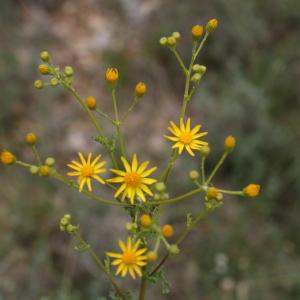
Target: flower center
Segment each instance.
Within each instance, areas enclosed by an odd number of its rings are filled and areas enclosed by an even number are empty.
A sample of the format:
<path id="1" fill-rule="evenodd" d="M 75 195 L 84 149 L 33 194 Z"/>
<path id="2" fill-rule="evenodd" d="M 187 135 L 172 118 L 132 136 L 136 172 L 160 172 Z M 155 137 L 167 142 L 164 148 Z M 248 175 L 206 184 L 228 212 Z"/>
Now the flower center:
<path id="1" fill-rule="evenodd" d="M 136 256 L 134 252 L 125 252 L 122 257 L 122 260 L 124 264 L 128 265 L 132 265 L 136 263 Z"/>
<path id="2" fill-rule="evenodd" d="M 94 173 L 94 169 L 93 167 L 89 165 L 86 165 L 82 167 L 81 172 L 82 176 L 85 177 L 91 177 Z"/>
<path id="3" fill-rule="evenodd" d="M 125 174 L 124 179 L 125 183 L 132 187 L 137 187 L 140 183 L 141 179 L 140 175 L 135 172 L 129 172 Z"/>
<path id="4" fill-rule="evenodd" d="M 184 144 L 190 144 L 193 139 L 193 137 L 190 132 L 182 132 L 180 136 L 180 142 Z"/>

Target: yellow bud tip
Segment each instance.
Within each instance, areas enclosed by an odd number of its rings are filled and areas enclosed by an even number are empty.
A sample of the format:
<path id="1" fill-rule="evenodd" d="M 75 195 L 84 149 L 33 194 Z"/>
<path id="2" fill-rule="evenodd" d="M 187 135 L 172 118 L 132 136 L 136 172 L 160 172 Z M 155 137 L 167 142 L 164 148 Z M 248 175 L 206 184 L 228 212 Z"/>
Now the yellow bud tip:
<path id="1" fill-rule="evenodd" d="M 117 69 L 115 68 L 108 68 L 106 71 L 105 76 L 106 80 L 110 83 L 113 83 L 117 81 L 119 77 L 119 74 Z"/>
<path id="2" fill-rule="evenodd" d="M 210 153 L 210 147 L 207 145 L 205 145 L 201 147 L 200 150 L 201 155 L 205 157 L 209 155 Z"/>
<path id="3" fill-rule="evenodd" d="M 157 259 L 157 255 L 156 252 L 152 251 L 150 251 L 146 254 L 147 260 L 148 261 L 150 261 L 151 262 L 156 260 Z"/>
<path id="4" fill-rule="evenodd" d="M 49 53 L 47 52 L 49 51 L 42 51 L 40 54 L 41 61 L 42 60 L 46 62 L 49 61 L 50 57 Z"/>
<path id="5" fill-rule="evenodd" d="M 172 226 L 168 224 L 167 224 L 163 226 L 161 230 L 162 235 L 167 238 L 172 237 L 174 233 L 174 229 L 173 226 Z"/>
<path id="6" fill-rule="evenodd" d="M 195 180 L 199 178 L 199 172 L 195 170 L 191 170 L 193 171 L 190 171 L 189 176 L 191 180 Z"/>
<path id="7" fill-rule="evenodd" d="M 191 31 L 192 35 L 193 38 L 195 39 L 199 39 L 203 34 L 203 26 L 199 25 L 194 25 L 196 26 L 193 26 Z"/>
<path id="8" fill-rule="evenodd" d="M 97 103 L 96 99 L 94 99 L 96 98 L 92 96 L 88 96 L 85 101 L 88 108 L 92 110 L 96 109 Z"/>
<path id="9" fill-rule="evenodd" d="M 207 190 L 207 197 L 210 199 L 217 199 L 218 197 L 219 192 L 218 192 L 217 188 L 213 187 L 209 187 Z"/>
<path id="10" fill-rule="evenodd" d="M 1 162 L 6 165 L 9 165 L 14 164 L 14 163 L 16 159 L 15 157 L 11 152 L 7 151 L 2 151 L 0 157 Z"/>
<path id="11" fill-rule="evenodd" d="M 140 223 L 143 227 L 147 228 L 151 227 L 152 223 L 152 219 L 150 215 L 146 214 L 142 214 L 140 218 Z"/>
<path id="12" fill-rule="evenodd" d="M 176 38 L 172 36 L 171 36 L 167 38 L 167 45 L 171 47 L 175 46 L 177 41 L 176 42 Z"/>
<path id="13" fill-rule="evenodd" d="M 136 85 L 135 90 L 135 92 L 138 97 L 139 97 L 143 96 L 146 92 L 147 91 L 147 87 L 145 83 L 141 82 L 140 82 Z"/>
<path id="14" fill-rule="evenodd" d="M 230 135 L 231 136 L 227 136 L 224 141 L 224 147 L 226 151 L 232 151 L 234 149 L 236 145 L 236 141 L 235 137 L 234 137 Z"/>
<path id="15" fill-rule="evenodd" d="M 37 141 L 37 137 L 35 133 L 31 132 L 28 132 L 30 133 L 27 133 L 25 137 L 25 141 L 27 144 L 32 146 L 35 145 Z"/>
<path id="16" fill-rule="evenodd" d="M 50 73 L 50 69 L 47 65 L 43 64 L 40 64 L 38 67 L 39 72 L 43 75 L 51 74 Z"/>
<path id="17" fill-rule="evenodd" d="M 210 20 L 209 20 L 206 26 L 207 33 L 208 31 L 209 33 L 215 30 L 218 26 L 218 20 L 216 19 L 212 19 Z"/>
<path id="18" fill-rule="evenodd" d="M 255 197 L 259 195 L 260 191 L 260 185 L 258 184 L 250 184 L 246 186 L 243 190 L 244 195 L 248 197 Z"/>
<path id="19" fill-rule="evenodd" d="M 41 176 L 45 176 L 45 177 L 50 175 L 50 168 L 47 166 L 45 165 L 41 167 L 40 170 L 40 174 Z"/>

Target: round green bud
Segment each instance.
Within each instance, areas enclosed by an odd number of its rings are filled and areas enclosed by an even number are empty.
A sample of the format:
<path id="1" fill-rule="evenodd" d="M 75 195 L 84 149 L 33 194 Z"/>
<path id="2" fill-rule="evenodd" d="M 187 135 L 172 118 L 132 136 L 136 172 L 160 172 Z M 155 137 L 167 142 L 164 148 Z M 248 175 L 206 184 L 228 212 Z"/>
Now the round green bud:
<path id="1" fill-rule="evenodd" d="M 39 172 L 40 168 L 36 166 L 31 166 L 30 169 L 30 173 L 34 175 L 37 175 Z"/>
<path id="2" fill-rule="evenodd" d="M 57 78 L 53 78 L 50 80 L 50 84 L 53 86 L 57 86 L 59 82 Z"/>
<path id="3" fill-rule="evenodd" d="M 195 64 L 192 68 L 193 72 L 198 73 L 202 75 L 206 72 L 207 68 L 203 65 Z"/>
<path id="4" fill-rule="evenodd" d="M 206 146 L 202 146 L 200 149 L 200 152 L 203 157 L 205 157 L 209 155 L 210 153 L 210 147 L 208 145 L 204 145 Z"/>
<path id="5" fill-rule="evenodd" d="M 199 172 L 195 170 L 191 170 L 193 171 L 190 171 L 189 176 L 191 180 L 195 180 L 199 178 Z"/>
<path id="6" fill-rule="evenodd" d="M 47 157 L 45 161 L 45 165 L 50 166 L 48 167 L 53 167 L 55 164 L 55 159 L 51 157 Z"/>
<path id="7" fill-rule="evenodd" d="M 134 229 L 134 225 L 133 227 L 134 224 L 129 222 L 127 224 L 126 222 L 125 229 L 130 232 L 131 231 Z"/>
<path id="8" fill-rule="evenodd" d="M 62 225 L 68 225 L 70 220 L 64 216 L 61 220 L 60 223 Z"/>
<path id="9" fill-rule="evenodd" d="M 159 193 L 155 193 L 153 197 L 154 200 L 157 201 L 161 200 L 161 195 Z"/>
<path id="10" fill-rule="evenodd" d="M 34 87 L 38 89 L 42 89 L 44 86 L 44 82 L 41 80 L 36 80 L 34 83 Z"/>
<path id="11" fill-rule="evenodd" d="M 50 57 L 49 53 L 47 52 L 49 51 L 43 51 L 40 53 L 40 57 L 42 61 L 47 62 L 49 61 Z"/>
<path id="12" fill-rule="evenodd" d="M 201 74 L 197 73 L 195 73 L 192 77 L 192 79 L 191 77 L 192 82 L 196 83 L 200 81 L 201 77 Z"/>
<path id="13" fill-rule="evenodd" d="M 171 255 L 176 255 L 180 253 L 180 251 L 179 247 L 175 244 L 171 245 L 170 245 L 168 250 Z"/>
<path id="14" fill-rule="evenodd" d="M 182 35 L 178 32 L 173 32 L 172 35 L 176 40 L 179 40 L 181 36 Z"/>
<path id="15" fill-rule="evenodd" d="M 70 214 L 66 214 L 65 213 L 64 218 L 70 220 L 71 219 L 71 215 Z"/>
<path id="16" fill-rule="evenodd" d="M 66 228 L 69 233 L 73 233 L 76 229 L 76 226 L 74 226 L 70 224 L 66 226 L 68 227 Z"/>
<path id="17" fill-rule="evenodd" d="M 64 69 L 64 74 L 67 76 L 72 76 L 74 72 L 72 67 L 70 66 L 66 66 Z"/>
<path id="18" fill-rule="evenodd" d="M 162 194 L 161 195 L 161 200 L 165 200 L 169 199 L 169 194 L 168 193 L 164 193 Z"/>
<path id="19" fill-rule="evenodd" d="M 167 38 L 167 45 L 170 47 L 172 47 L 176 45 L 176 39 L 172 36 L 171 36 Z"/>
<path id="20" fill-rule="evenodd" d="M 59 227 L 61 231 L 65 231 L 65 229 L 66 229 L 64 225 L 60 225 Z"/>
<path id="21" fill-rule="evenodd" d="M 164 192 L 166 190 L 166 186 L 164 182 L 158 182 L 155 184 L 155 188 L 157 192 Z"/>
<path id="22" fill-rule="evenodd" d="M 167 44 L 167 38 L 166 37 L 162 37 L 161 39 L 160 37 L 159 43 L 164 46 Z"/>

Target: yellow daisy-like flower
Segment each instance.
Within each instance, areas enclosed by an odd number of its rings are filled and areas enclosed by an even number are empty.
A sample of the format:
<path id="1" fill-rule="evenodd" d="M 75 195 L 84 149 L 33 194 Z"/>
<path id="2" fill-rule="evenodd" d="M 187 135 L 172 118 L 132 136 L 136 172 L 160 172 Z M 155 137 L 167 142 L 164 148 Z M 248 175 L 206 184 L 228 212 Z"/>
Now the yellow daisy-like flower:
<path id="1" fill-rule="evenodd" d="M 173 149 L 178 148 L 179 154 L 183 154 L 182 153 L 185 148 L 192 157 L 196 154 L 191 150 L 200 150 L 202 146 L 208 145 L 208 143 L 204 141 L 198 139 L 208 134 L 208 132 L 204 132 L 198 133 L 202 125 L 198 125 L 191 129 L 191 120 L 189 117 L 187 120 L 186 125 L 184 125 L 183 117 L 180 120 L 180 126 L 178 127 L 174 122 L 170 122 L 171 126 L 167 129 L 175 136 L 170 136 L 164 135 L 164 137 L 176 143 L 172 147 Z"/>
<path id="2" fill-rule="evenodd" d="M 123 253 L 119 253 L 107 252 L 106 255 L 116 259 L 112 263 L 112 265 L 118 265 L 115 275 L 120 275 L 124 278 L 129 271 L 130 276 L 134 279 L 136 278 L 136 274 L 141 277 L 142 275 L 141 267 L 145 266 L 147 263 L 147 257 L 145 254 L 147 248 L 138 249 L 141 242 L 140 238 L 134 245 L 130 236 L 127 240 L 126 246 L 123 241 L 119 240 L 119 246 Z"/>
<path id="3" fill-rule="evenodd" d="M 71 163 L 67 166 L 76 171 L 68 172 L 67 175 L 70 176 L 78 176 L 79 192 L 81 192 L 86 184 L 88 188 L 88 189 L 91 193 L 92 189 L 91 180 L 94 179 L 103 184 L 105 184 L 105 182 L 102 178 L 97 175 L 103 173 L 107 170 L 105 168 L 101 168 L 107 163 L 104 161 L 99 161 L 102 155 L 98 155 L 92 162 L 92 153 L 89 153 L 87 160 L 86 160 L 81 152 L 78 153 L 78 154 L 82 163 L 75 161 L 71 161 Z"/>
<path id="4" fill-rule="evenodd" d="M 146 200 L 144 193 L 153 196 L 153 194 L 147 185 L 150 185 L 156 182 L 157 180 L 152 178 L 148 178 L 149 175 L 153 173 L 156 169 L 156 167 L 151 168 L 147 170 L 146 169 L 150 161 L 144 161 L 139 167 L 136 154 L 134 154 L 131 165 L 129 163 L 124 157 L 121 157 L 125 170 L 121 170 L 111 169 L 112 172 L 119 176 L 107 180 L 108 182 L 117 183 L 121 183 L 121 185 L 115 194 L 116 199 L 123 192 L 121 200 L 124 201 L 125 197 L 129 199 L 131 204 L 134 204 L 134 200 L 137 195 L 141 200 L 145 202 Z"/>

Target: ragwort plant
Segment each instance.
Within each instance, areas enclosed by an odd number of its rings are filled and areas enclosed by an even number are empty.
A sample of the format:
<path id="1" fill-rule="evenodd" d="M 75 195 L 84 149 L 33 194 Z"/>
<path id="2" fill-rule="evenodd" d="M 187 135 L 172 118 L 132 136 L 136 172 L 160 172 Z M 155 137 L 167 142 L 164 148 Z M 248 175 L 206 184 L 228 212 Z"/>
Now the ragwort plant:
<path id="1" fill-rule="evenodd" d="M 164 293 L 169 290 L 162 267 L 169 258 L 180 253 L 183 241 L 197 224 L 222 205 L 225 197 L 234 195 L 248 197 L 256 197 L 260 190 L 259 184 L 250 184 L 240 190 L 226 190 L 212 184 L 214 177 L 226 158 L 236 146 L 236 140 L 232 135 L 224 139 L 224 153 L 210 172 L 206 173 L 205 162 L 210 152 L 209 144 L 205 141 L 206 132 L 202 132 L 200 124 L 193 124 L 187 113 L 188 105 L 206 71 L 206 67 L 195 63 L 198 56 L 208 37 L 218 27 L 218 20 L 212 19 L 204 26 L 196 25 L 191 29 L 192 47 L 189 65 L 184 64 L 176 46 L 180 39 L 180 33 L 175 32 L 170 36 L 161 38 L 160 43 L 172 52 L 182 70 L 185 81 L 184 91 L 179 120 L 171 121 L 165 138 L 171 142 L 171 153 L 165 167 L 159 170 L 148 161 L 140 162 L 137 154 L 129 155 L 126 150 L 126 144 L 123 138 L 122 126 L 133 109 L 147 91 L 146 83 L 140 82 L 136 85 L 134 98 L 128 109 L 123 115 L 119 110 L 116 92 L 119 75 L 118 68 L 107 68 L 105 75 L 105 79 L 111 92 L 114 114 L 113 118 L 97 107 L 97 100 L 92 96 L 82 98 L 73 85 L 73 68 L 67 65 L 63 71 L 55 65 L 47 51 L 41 52 L 40 57 L 43 62 L 38 68 L 41 75 L 49 75 L 50 81 L 35 80 L 34 85 L 38 90 L 48 86 L 60 86 L 71 93 L 86 113 L 97 133 L 95 141 L 101 144 L 109 157 L 109 163 L 102 159 L 102 154 L 84 153 L 78 152 L 79 157 L 67 164 L 69 171 L 65 174 L 70 177 L 75 177 L 76 181 L 68 178 L 55 168 L 55 158 L 49 157 L 43 160 L 36 147 L 37 135 L 32 132 L 25 135 L 25 141 L 32 149 L 37 163 L 33 164 L 19 160 L 11 151 L 1 150 L 1 162 L 6 165 L 15 164 L 29 169 L 31 174 L 55 179 L 76 189 L 87 197 L 101 204 L 117 206 L 128 211 L 129 221 L 124 227 L 128 234 L 127 240 L 118 240 L 119 251 L 98 254 L 83 237 L 78 225 L 75 225 L 70 214 L 65 214 L 60 221 L 60 230 L 67 233 L 74 239 L 75 249 L 87 252 L 99 268 L 104 272 L 114 289 L 106 299 L 133 299 L 133 295 L 138 294 L 138 300 L 144 300 L 148 283 L 162 282 Z M 170 239 L 174 234 L 174 227 L 169 224 L 160 224 L 160 211 L 162 206 L 176 203 L 202 193 L 204 197 L 204 208 L 197 214 L 187 214 L 185 227 L 171 244 Z M 194 189 L 177 196 L 169 197 L 168 181 L 174 164 L 181 155 L 189 155 L 195 159 L 195 165 L 200 166 L 198 170 L 190 170 L 189 177 L 195 185 Z M 133 280 L 141 278 L 139 291 L 134 293 L 121 286 L 114 276 L 130 276 Z M 116 128 L 116 137 L 107 137 L 99 121 L 99 116 Z M 111 189 L 113 194 L 110 200 L 93 192 L 92 186 L 98 184 L 104 188 Z"/>

